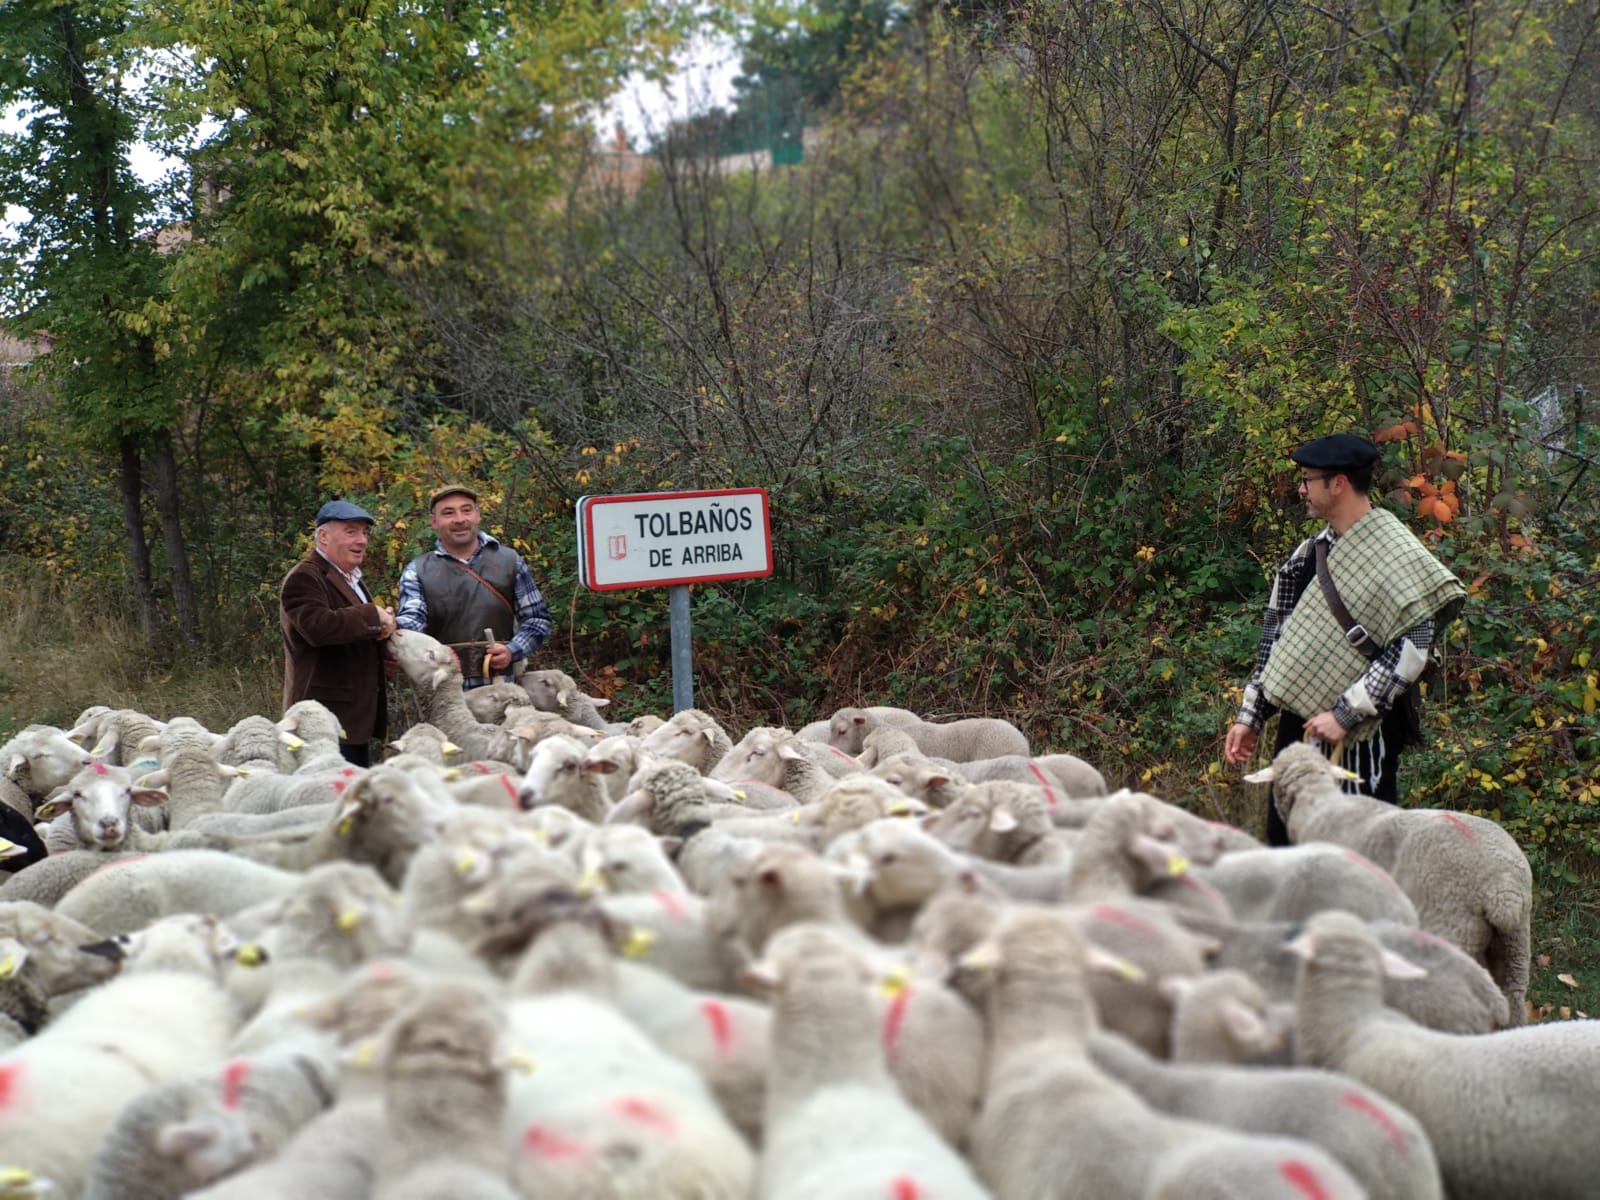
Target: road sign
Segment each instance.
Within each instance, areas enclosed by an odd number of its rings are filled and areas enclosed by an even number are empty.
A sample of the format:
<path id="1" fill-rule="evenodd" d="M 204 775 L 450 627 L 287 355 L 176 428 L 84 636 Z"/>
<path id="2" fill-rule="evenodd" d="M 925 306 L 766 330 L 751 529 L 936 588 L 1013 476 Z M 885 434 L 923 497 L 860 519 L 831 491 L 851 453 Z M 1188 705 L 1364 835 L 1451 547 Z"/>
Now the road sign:
<path id="1" fill-rule="evenodd" d="M 712 582 L 768 576 L 773 572 L 770 515 L 767 493 L 759 488 L 581 497 L 576 506 L 580 580 L 588 588 L 599 591 Z"/>

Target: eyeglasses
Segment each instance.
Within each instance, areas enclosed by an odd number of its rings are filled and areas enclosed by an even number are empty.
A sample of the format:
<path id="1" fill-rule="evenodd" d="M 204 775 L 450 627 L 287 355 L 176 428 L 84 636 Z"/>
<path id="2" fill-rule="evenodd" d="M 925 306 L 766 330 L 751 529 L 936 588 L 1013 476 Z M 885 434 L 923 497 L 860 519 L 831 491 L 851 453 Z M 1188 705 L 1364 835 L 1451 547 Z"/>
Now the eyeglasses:
<path id="1" fill-rule="evenodd" d="M 1299 487 L 1307 487 L 1311 483 L 1319 480 L 1325 482 L 1337 477 L 1337 474 L 1330 474 L 1324 473 L 1320 474 L 1303 475 L 1299 481 Z"/>

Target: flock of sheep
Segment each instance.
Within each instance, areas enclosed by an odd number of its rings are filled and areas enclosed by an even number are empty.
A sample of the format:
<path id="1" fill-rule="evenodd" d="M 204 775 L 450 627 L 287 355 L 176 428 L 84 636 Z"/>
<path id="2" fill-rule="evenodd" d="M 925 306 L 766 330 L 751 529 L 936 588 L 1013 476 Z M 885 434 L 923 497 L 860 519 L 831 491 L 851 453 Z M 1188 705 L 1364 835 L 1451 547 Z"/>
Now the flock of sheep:
<path id="1" fill-rule="evenodd" d="M 1525 1025 L 1532 881 L 1524 855 L 1494 823 L 1452 812 L 1397 809 L 1342 792 L 1334 769 L 1314 748 L 1290 747 L 1270 768 L 1295 846 L 1276 850 L 1147 794 L 1108 791 L 1099 770 L 1071 754 L 1034 755 L 1020 731 L 995 718 L 933 724 L 899 708 L 845 709 L 801 731 L 755 727 L 737 740 L 698 709 L 611 726 L 565 674 L 549 670 L 463 695 L 454 655 L 425 634 L 402 633 L 394 648 L 428 715 L 369 770 L 340 759 L 338 721 L 314 701 L 216 733 L 190 720 L 92 708 L 71 731 L 32 725 L 0 750 L 0 799 L 34 819 L 52 853 L 0 884 L 0 1200 L 265 1200 L 269 1198 L 795 1200 L 1258 1198 L 1596 1197 L 1591 1121 L 1600 1093 L 1600 1036 L 1588 1021 Z"/>

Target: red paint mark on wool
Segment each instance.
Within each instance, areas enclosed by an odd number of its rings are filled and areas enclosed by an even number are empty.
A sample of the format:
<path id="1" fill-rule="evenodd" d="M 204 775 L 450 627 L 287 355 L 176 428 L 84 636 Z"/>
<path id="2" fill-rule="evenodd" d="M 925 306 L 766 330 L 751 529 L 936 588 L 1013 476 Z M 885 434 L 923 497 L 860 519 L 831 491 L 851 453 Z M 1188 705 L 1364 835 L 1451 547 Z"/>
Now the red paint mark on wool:
<path id="1" fill-rule="evenodd" d="M 522 1147 L 530 1153 L 546 1159 L 568 1159 L 589 1157 L 589 1147 L 584 1143 L 549 1130 L 536 1124 L 526 1127 L 522 1137 Z"/>
<path id="2" fill-rule="evenodd" d="M 0 1111 L 4 1111 L 18 1100 L 21 1078 L 24 1072 L 24 1064 L 20 1062 L 0 1063 Z"/>
<path id="3" fill-rule="evenodd" d="M 676 920 L 684 920 L 686 915 L 681 896 L 669 890 L 660 889 L 651 893 L 653 900 L 671 917 Z"/>
<path id="4" fill-rule="evenodd" d="M 1449 946 L 1453 948 L 1453 944 L 1440 937 L 1422 929 L 1412 929 L 1411 934 L 1412 939 L 1424 944 L 1432 946 Z"/>
<path id="5" fill-rule="evenodd" d="M 1036 764 L 1030 761 L 1028 765 L 1030 771 L 1044 790 L 1049 808 L 1053 810 L 1057 808 L 1059 803 L 1055 792 L 1043 773 Z"/>
<path id="6" fill-rule="evenodd" d="M 96 762 L 91 765 L 91 769 L 93 773 L 99 776 L 104 776 L 108 774 L 108 768 L 104 763 Z"/>
<path id="7" fill-rule="evenodd" d="M 1370 1118 L 1380 1126 L 1398 1151 L 1403 1153 L 1408 1149 L 1405 1134 L 1392 1115 L 1369 1097 L 1359 1092 L 1351 1091 L 1343 1093 L 1341 1101 L 1348 1107 Z"/>
<path id="8" fill-rule="evenodd" d="M 885 1014 L 882 1041 L 886 1055 L 892 1061 L 895 1055 L 913 989 L 909 984 L 899 988 L 891 998 Z"/>
<path id="9" fill-rule="evenodd" d="M 1456 828 L 1458 832 L 1470 842 L 1477 842 L 1477 835 L 1460 817 L 1453 813 L 1446 812 L 1440 814 L 1442 818 Z"/>
<path id="10" fill-rule="evenodd" d="M 500 782 L 514 804 L 518 798 L 518 791 L 510 776 L 503 773 L 499 775 Z"/>
<path id="11" fill-rule="evenodd" d="M 147 855 L 135 855 L 116 858 L 95 870 L 76 886 L 81 887 L 87 880 L 106 872 L 120 869 L 143 860 Z"/>
<path id="12" fill-rule="evenodd" d="M 333 781 L 331 785 L 336 794 L 342 794 L 346 789 L 348 785 L 347 781 L 341 779 Z"/>
<path id="13" fill-rule="evenodd" d="M 852 756 L 838 748 L 830 745 L 828 748 L 831 752 L 843 759 L 859 766 L 859 761 Z"/>
<path id="14" fill-rule="evenodd" d="M 1368 870 L 1382 879 L 1397 894 L 1404 894 L 1401 888 L 1385 870 L 1358 853 L 1346 849 L 1345 854 L 1352 861 Z"/>
<path id="15" fill-rule="evenodd" d="M 672 1118 L 661 1111 L 658 1107 L 639 1097 L 633 1096 L 622 1096 L 615 1101 L 613 1107 L 618 1114 L 640 1124 L 663 1136 L 673 1136 L 676 1132 L 676 1125 Z"/>
<path id="16" fill-rule="evenodd" d="M 1132 914 L 1119 909 L 1109 904 L 1097 904 L 1091 908 L 1089 914 L 1092 919 L 1105 921 L 1147 936 L 1159 936 L 1159 931 L 1152 924 Z"/>
<path id="17" fill-rule="evenodd" d="M 228 1110 L 238 1109 L 241 1101 L 243 1085 L 251 1070 L 250 1064 L 244 1060 L 235 1060 L 226 1064 L 223 1070 L 221 1084 L 221 1101 L 224 1108 Z"/>
<path id="18" fill-rule="evenodd" d="M 486 765 L 482 762 L 475 762 L 470 765 L 474 771 L 482 776 L 491 773 L 491 768 Z"/>
<path id="19" fill-rule="evenodd" d="M 346 778 L 353 777 L 356 773 L 356 769 L 353 767 L 347 767 L 341 771 L 341 775 Z"/>
<path id="20" fill-rule="evenodd" d="M 1226 903 L 1223 897 L 1215 888 L 1196 877 L 1192 873 L 1186 872 L 1179 877 L 1179 882 L 1185 886 L 1190 888 L 1213 900 Z"/>
<path id="21" fill-rule="evenodd" d="M 1331 1200 L 1331 1195 L 1321 1182 L 1313 1169 L 1303 1161 L 1290 1159 L 1284 1162 L 1280 1167 L 1279 1172 L 1283 1178 L 1310 1200 Z"/>
<path id="22" fill-rule="evenodd" d="M 899 1176 L 891 1181 L 891 1192 L 892 1200 L 920 1200 L 921 1194 L 920 1188 L 914 1179 L 907 1176 Z"/>
<path id="23" fill-rule="evenodd" d="M 719 1057 L 725 1057 L 731 1052 L 733 1044 L 733 1030 L 730 1015 L 725 1005 L 721 1001 L 708 1000 L 700 1002 L 700 1010 L 709 1025 L 714 1046 Z"/>
<path id="24" fill-rule="evenodd" d="M 366 973 L 367 977 L 371 982 L 384 983 L 392 982 L 398 978 L 398 973 L 393 963 L 380 961 L 368 966 Z"/>

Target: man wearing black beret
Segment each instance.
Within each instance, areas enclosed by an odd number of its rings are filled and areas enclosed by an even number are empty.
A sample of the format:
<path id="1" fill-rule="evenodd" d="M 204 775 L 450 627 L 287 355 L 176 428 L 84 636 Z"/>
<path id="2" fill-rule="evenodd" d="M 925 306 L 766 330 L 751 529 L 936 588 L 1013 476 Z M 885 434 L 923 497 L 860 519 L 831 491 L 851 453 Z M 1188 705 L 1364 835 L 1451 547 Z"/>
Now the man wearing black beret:
<path id="1" fill-rule="evenodd" d="M 1302 470 L 1300 488 L 1310 515 L 1326 522 L 1323 528 L 1300 544 L 1277 572 L 1266 607 L 1254 674 L 1245 687 L 1242 706 L 1224 744 L 1228 763 L 1243 763 L 1255 752 L 1259 732 L 1273 712 L 1281 713 L 1273 754 L 1305 736 L 1342 749 L 1340 763 L 1358 777 L 1348 788 L 1392 802 L 1399 800 L 1396 770 L 1400 752 L 1420 737 L 1411 703 L 1434 639 L 1460 611 L 1466 589 L 1393 514 L 1373 504 L 1368 495 L 1380 451 L 1371 441 L 1353 434 L 1340 433 L 1309 441 L 1289 456 Z M 1287 829 L 1268 795 L 1267 834 L 1271 845 L 1288 845 Z"/>
<path id="2" fill-rule="evenodd" d="M 317 699 L 333 711 L 343 726 L 340 747 L 345 760 L 359 766 L 370 765 L 370 740 L 384 737 L 387 719 L 385 644 L 397 628 L 393 609 L 376 605 L 362 578 L 362 568 L 373 518 L 359 506 L 341 499 L 325 503 L 316 515 L 314 548 L 286 576 L 280 588 L 280 623 L 285 649 L 284 709 L 303 699 Z"/>

